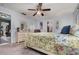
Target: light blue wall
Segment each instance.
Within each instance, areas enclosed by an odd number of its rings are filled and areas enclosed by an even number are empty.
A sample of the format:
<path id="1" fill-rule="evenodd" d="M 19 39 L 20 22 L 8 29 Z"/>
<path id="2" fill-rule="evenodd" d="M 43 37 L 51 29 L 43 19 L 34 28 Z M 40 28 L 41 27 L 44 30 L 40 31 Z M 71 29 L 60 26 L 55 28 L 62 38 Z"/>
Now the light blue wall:
<path id="1" fill-rule="evenodd" d="M 16 28 L 21 26 L 20 25 L 21 20 L 27 20 L 25 19 L 27 18 L 22 15 L 16 12 L 6 8 L 0 6 L 0 12 L 1 12 L 11 15 L 11 41 L 12 43 L 16 42 Z"/>

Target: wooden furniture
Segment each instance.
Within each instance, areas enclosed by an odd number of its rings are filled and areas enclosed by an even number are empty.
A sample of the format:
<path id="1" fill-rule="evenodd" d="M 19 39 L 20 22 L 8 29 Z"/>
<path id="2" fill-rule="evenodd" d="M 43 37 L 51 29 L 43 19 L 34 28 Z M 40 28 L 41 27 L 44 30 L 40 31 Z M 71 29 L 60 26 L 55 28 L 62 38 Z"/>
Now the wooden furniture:
<path id="1" fill-rule="evenodd" d="M 17 41 L 15 42 L 19 43 L 22 42 L 27 38 L 25 36 L 26 32 L 17 32 Z"/>
<path id="2" fill-rule="evenodd" d="M 40 29 L 35 29 L 34 32 L 41 32 Z"/>

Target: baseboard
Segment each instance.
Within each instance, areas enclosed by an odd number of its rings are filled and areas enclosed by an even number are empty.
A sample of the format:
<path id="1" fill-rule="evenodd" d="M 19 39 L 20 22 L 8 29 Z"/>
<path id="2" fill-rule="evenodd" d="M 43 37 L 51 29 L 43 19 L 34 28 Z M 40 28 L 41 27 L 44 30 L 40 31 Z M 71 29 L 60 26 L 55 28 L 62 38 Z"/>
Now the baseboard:
<path id="1" fill-rule="evenodd" d="M 5 45 L 10 43 L 3 43 L 1 44 L 0 45 L 0 46 Z"/>

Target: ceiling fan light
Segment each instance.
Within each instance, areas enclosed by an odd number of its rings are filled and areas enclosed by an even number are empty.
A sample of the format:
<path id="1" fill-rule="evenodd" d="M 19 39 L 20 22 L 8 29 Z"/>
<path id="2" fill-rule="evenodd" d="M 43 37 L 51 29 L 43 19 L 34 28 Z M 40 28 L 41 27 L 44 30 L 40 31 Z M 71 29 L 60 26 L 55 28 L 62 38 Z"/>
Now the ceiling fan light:
<path id="1" fill-rule="evenodd" d="M 39 11 L 36 13 L 40 15 L 41 13 L 41 11 Z"/>

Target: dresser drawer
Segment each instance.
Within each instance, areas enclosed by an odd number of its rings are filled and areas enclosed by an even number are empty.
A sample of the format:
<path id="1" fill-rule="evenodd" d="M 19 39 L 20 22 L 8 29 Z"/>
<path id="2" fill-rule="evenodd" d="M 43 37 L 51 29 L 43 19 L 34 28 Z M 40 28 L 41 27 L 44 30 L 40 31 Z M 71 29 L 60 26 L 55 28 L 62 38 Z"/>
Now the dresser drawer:
<path id="1" fill-rule="evenodd" d="M 18 38 L 17 42 L 21 42 L 25 40 L 26 39 L 24 31 L 23 33 L 17 33 L 17 40 Z"/>

